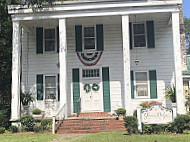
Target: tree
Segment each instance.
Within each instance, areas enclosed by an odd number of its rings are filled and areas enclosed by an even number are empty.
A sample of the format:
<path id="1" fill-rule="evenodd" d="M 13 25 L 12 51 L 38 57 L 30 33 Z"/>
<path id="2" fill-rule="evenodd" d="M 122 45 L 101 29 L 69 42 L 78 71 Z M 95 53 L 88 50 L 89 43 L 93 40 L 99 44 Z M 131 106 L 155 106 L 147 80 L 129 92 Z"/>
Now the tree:
<path id="1" fill-rule="evenodd" d="M 190 54 L 190 18 L 185 17 L 184 19 L 185 33 L 186 39 L 187 49 L 187 53 Z"/>

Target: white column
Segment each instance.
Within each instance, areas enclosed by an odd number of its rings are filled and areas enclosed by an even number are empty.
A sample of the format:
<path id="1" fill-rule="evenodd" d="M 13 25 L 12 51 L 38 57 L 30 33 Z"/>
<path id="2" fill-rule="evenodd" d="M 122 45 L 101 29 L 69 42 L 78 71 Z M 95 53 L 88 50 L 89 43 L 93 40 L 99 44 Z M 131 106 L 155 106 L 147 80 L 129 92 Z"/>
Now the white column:
<path id="1" fill-rule="evenodd" d="M 176 95 L 177 109 L 177 113 L 180 114 L 185 114 L 184 95 L 183 97 L 183 86 L 182 73 L 181 58 L 180 41 L 180 35 L 179 18 L 179 12 L 173 12 L 172 15 L 172 26 L 173 38 L 173 42 L 174 58 L 175 73 L 174 77 L 175 76 Z"/>
<path id="2" fill-rule="evenodd" d="M 125 108 L 127 112 L 127 115 L 131 115 L 132 114 L 131 107 L 131 89 L 130 72 L 130 45 L 129 40 L 130 42 L 129 33 L 129 15 L 123 15 L 122 18 L 122 29 L 123 45 L 123 59 L 124 75 L 124 87 L 125 103 Z"/>
<path id="3" fill-rule="evenodd" d="M 60 72 L 60 109 L 64 109 L 65 110 L 67 111 L 67 107 L 66 106 L 67 106 L 66 102 L 67 104 L 67 98 L 66 94 L 67 96 L 66 85 L 66 71 L 67 73 L 66 64 L 66 59 L 67 47 L 66 30 L 66 19 L 59 19 L 59 37 L 60 45 L 59 56 Z M 64 112 L 66 116 L 67 116 L 67 112 Z M 64 108 L 62 107 L 65 105 L 66 108 Z"/>
<path id="4" fill-rule="evenodd" d="M 12 47 L 13 45 L 12 54 L 12 92 L 11 109 L 11 121 L 15 121 L 20 119 L 20 26 L 18 21 L 13 21 L 13 26 Z"/>

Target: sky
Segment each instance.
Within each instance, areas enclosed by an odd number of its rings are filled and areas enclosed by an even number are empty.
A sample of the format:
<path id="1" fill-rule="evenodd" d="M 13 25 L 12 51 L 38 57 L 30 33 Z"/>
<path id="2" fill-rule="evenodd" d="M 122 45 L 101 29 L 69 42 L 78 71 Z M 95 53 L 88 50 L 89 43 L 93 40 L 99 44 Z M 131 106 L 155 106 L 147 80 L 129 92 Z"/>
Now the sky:
<path id="1" fill-rule="evenodd" d="M 183 0 L 183 13 L 184 17 L 190 17 L 190 0 Z"/>

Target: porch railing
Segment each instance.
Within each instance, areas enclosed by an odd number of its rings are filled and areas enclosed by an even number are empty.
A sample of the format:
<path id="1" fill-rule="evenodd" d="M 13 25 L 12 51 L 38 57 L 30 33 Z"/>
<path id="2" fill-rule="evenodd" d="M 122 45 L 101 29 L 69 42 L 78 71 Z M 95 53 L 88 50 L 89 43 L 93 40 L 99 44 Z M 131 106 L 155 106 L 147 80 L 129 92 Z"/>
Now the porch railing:
<path id="1" fill-rule="evenodd" d="M 66 116 L 66 111 L 67 113 L 66 108 L 66 104 L 64 104 L 59 111 L 54 117 L 53 115 L 52 129 L 52 133 L 55 134 L 56 121 L 60 120 L 64 120 Z"/>

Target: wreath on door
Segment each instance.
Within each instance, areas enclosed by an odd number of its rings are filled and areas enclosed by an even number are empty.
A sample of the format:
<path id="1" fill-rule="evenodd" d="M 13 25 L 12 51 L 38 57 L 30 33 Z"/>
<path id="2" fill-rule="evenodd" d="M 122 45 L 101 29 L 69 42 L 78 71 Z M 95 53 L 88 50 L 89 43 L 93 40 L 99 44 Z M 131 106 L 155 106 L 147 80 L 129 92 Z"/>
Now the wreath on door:
<path id="1" fill-rule="evenodd" d="M 100 87 L 98 84 L 94 83 L 93 82 L 92 89 L 94 91 L 99 91 Z"/>
<path id="2" fill-rule="evenodd" d="M 90 84 L 85 84 L 84 87 L 85 92 L 88 93 L 91 91 L 91 87 Z"/>

